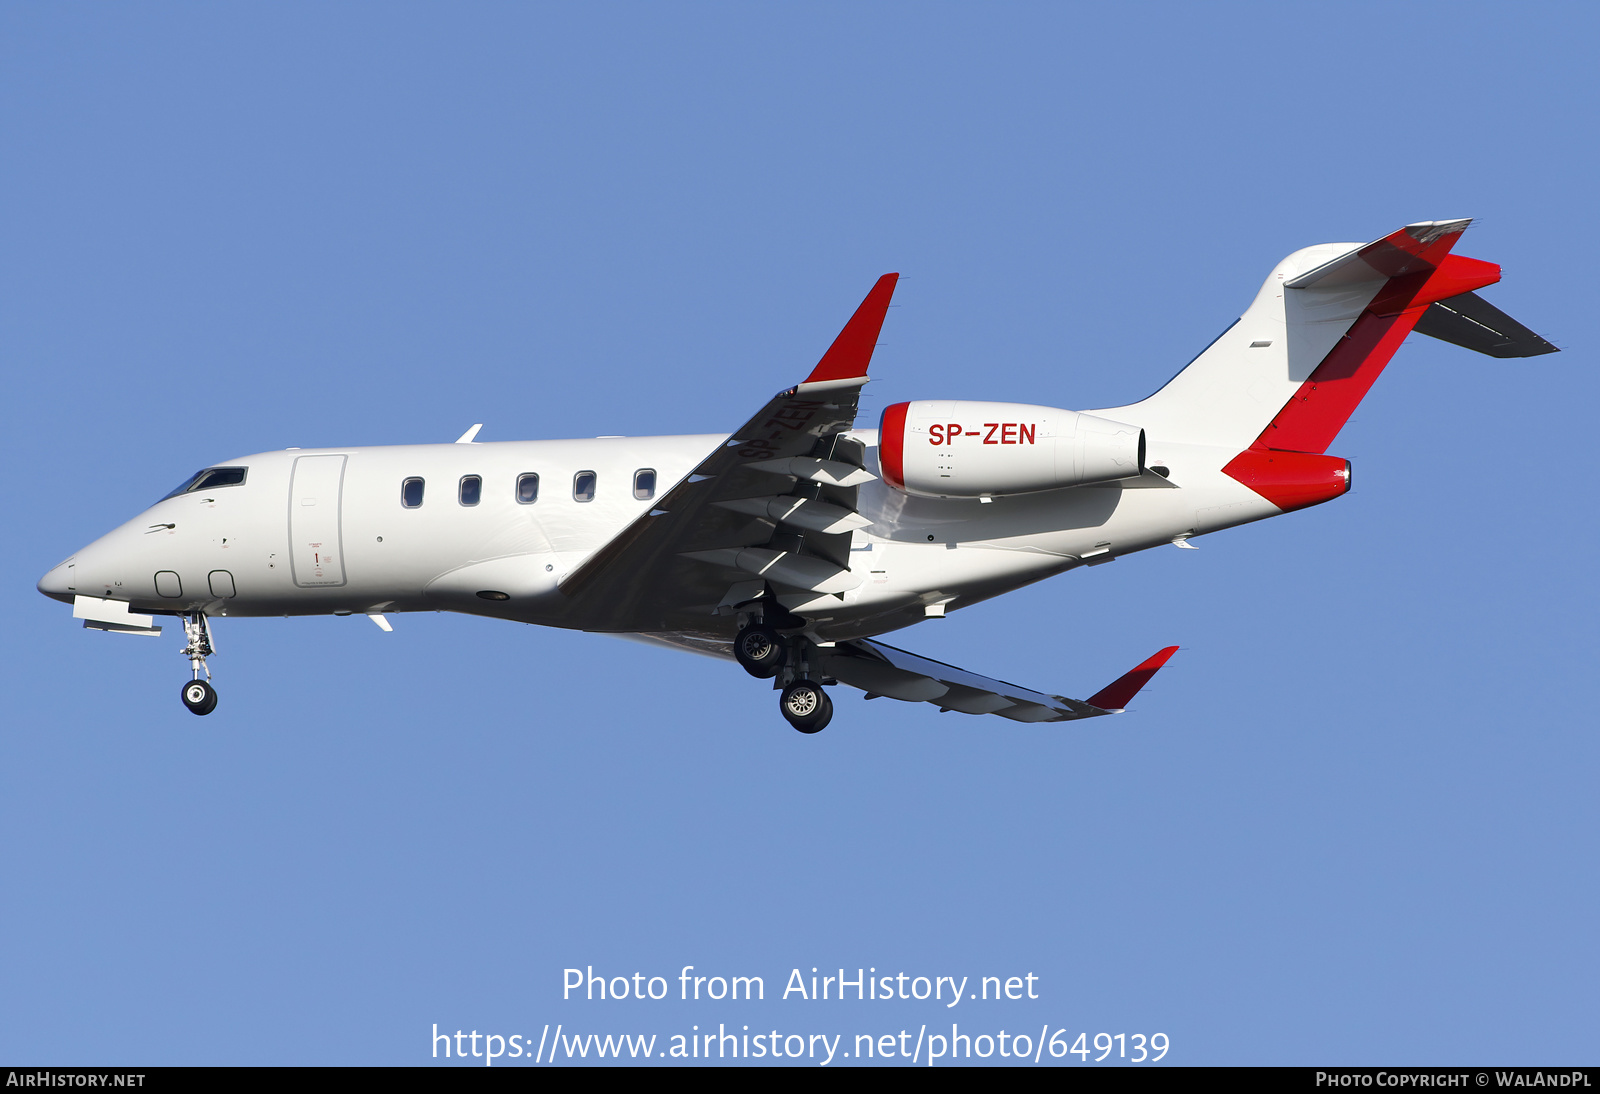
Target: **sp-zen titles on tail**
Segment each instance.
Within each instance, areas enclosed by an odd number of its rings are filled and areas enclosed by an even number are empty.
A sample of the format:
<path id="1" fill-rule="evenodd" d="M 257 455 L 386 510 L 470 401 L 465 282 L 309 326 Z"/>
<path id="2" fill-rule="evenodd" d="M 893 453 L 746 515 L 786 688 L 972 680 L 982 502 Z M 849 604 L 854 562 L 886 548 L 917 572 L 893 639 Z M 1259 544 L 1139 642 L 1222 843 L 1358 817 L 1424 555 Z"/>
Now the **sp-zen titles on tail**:
<path id="1" fill-rule="evenodd" d="M 875 638 L 1063 572 L 1328 501 L 1350 489 L 1350 464 L 1326 449 L 1412 330 L 1496 357 L 1534 356 L 1556 348 L 1476 295 L 1500 278 L 1499 266 L 1451 254 L 1468 220 L 1415 223 L 1372 243 L 1313 245 L 1280 261 L 1243 315 L 1160 391 L 1130 405 L 1084 411 L 1008 403 L 919 400 L 888 406 L 876 429 L 857 427 L 858 400 L 898 275 L 881 277 L 809 376 L 771 399 L 731 435 L 477 443 L 477 425 L 455 443 L 276 451 L 238 457 L 203 469 L 143 513 L 53 567 L 38 584 L 93 630 L 154 636 L 157 615 L 181 619 L 193 675 L 181 692 L 188 709 L 206 715 L 217 703 L 208 668 L 214 617 L 364 613 L 386 631 L 391 613 L 441 609 L 547 626 L 632 635 L 667 646 L 730 657 L 778 691 L 781 714 L 802 733 L 822 730 L 833 714 L 827 686 L 843 683 L 877 696 L 1024 722 L 1060 722 L 1120 712 L 1177 648 L 1168 646 L 1086 700 L 1037 691 L 926 659 Z"/>

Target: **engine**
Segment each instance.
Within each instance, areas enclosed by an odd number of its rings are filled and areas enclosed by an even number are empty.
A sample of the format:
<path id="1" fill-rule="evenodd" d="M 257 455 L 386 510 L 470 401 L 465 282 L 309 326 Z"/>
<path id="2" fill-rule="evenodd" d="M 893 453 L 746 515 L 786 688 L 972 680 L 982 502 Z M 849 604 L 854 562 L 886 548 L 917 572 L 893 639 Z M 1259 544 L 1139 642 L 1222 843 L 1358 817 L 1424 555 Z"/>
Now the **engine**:
<path id="1" fill-rule="evenodd" d="M 1069 410 L 1022 404 L 964 401 L 915 401 L 886 407 L 880 425 L 880 462 L 884 479 L 895 488 L 916 496 L 960 498 L 1028 493 L 1138 477 L 1144 471 L 1145 441 L 1143 429 Z"/>

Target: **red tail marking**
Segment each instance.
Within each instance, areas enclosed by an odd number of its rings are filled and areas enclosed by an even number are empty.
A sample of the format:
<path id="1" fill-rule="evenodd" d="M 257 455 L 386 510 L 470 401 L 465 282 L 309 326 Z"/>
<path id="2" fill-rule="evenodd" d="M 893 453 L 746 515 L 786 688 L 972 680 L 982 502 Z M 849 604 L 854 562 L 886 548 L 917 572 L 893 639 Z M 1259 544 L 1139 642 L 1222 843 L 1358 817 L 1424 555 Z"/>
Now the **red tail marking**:
<path id="1" fill-rule="evenodd" d="M 1252 448 L 1241 453 L 1223 468 L 1224 473 L 1245 485 L 1285 512 L 1321 503 L 1344 494 L 1350 489 L 1350 466 L 1347 460 L 1332 456 Z"/>
<path id="2" fill-rule="evenodd" d="M 1123 710 L 1131 700 L 1180 647 L 1172 646 L 1163 649 L 1088 699 L 1086 703 L 1104 710 Z"/>
<path id="3" fill-rule="evenodd" d="M 1452 255 L 1433 256 L 1434 267 L 1391 278 L 1342 339 L 1311 374 L 1250 447 L 1307 453 L 1325 452 L 1430 303 L 1494 283 L 1500 279 L 1500 268 L 1494 264 Z"/>
<path id="4" fill-rule="evenodd" d="M 1419 307 L 1390 316 L 1380 316 L 1364 311 L 1344 337 L 1278 413 L 1251 447 L 1311 453 L 1324 453 L 1413 327 L 1420 319 L 1424 309 Z"/>
<path id="5" fill-rule="evenodd" d="M 1362 249 L 1361 258 L 1367 265 L 1385 277 L 1395 278 L 1416 272 L 1425 273 L 1441 266 L 1464 230 L 1464 226 L 1427 238 L 1428 233 L 1424 232 L 1424 240 L 1413 237 L 1407 229 L 1401 229 Z"/>
<path id="6" fill-rule="evenodd" d="M 865 376 L 898 278 L 897 272 L 880 277 L 805 382 L 847 379 Z"/>
<path id="7" fill-rule="evenodd" d="M 885 408 L 881 417 L 879 443 L 880 468 L 884 481 L 896 489 L 904 490 L 903 453 L 905 424 L 909 403 L 902 402 Z"/>
<path id="8" fill-rule="evenodd" d="M 1365 310 L 1380 315 L 1391 315 L 1408 308 L 1419 307 L 1494 284 L 1501 279 L 1501 269 L 1497 264 L 1455 255 L 1446 255 L 1435 270 L 1409 274 L 1390 280 Z"/>

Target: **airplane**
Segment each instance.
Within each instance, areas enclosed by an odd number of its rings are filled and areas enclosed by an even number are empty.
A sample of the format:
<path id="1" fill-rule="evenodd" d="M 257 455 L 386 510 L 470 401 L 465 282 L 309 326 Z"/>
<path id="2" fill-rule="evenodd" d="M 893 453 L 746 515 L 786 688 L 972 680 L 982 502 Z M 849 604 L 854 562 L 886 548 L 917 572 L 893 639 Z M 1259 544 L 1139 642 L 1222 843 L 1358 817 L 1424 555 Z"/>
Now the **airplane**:
<path id="1" fill-rule="evenodd" d="M 898 275 L 883 275 L 806 379 L 777 394 L 732 434 L 478 443 L 476 424 L 454 443 L 258 452 L 202 468 L 144 512 L 55 565 L 37 584 L 42 594 L 70 604 L 86 629 L 156 636 L 158 615 L 181 619 L 191 671 L 181 701 L 198 716 L 218 705 L 206 659 L 214 653 L 212 618 L 363 613 L 388 632 L 392 613 L 445 610 L 550 627 L 606 632 L 735 660 L 754 678 L 773 681 L 783 718 L 803 733 L 817 733 L 833 718 L 827 686 L 843 683 L 867 694 L 1026 723 L 1071 721 L 1121 712 L 1178 647 L 1169 645 L 1084 701 L 1029 689 L 915 655 L 876 638 L 1069 570 L 1087 567 L 1330 501 L 1351 489 L 1351 463 L 1326 451 L 1407 335 L 1414 330 L 1498 358 L 1555 353 L 1553 346 L 1476 294 L 1501 278 L 1499 266 L 1451 253 L 1470 220 L 1416 222 L 1368 244 L 1338 243 L 1301 248 L 1277 264 L 1246 311 L 1156 394 L 1124 406 L 1078 412 L 1041 405 L 930 399 L 887 406 L 876 429 L 857 427 L 858 402 Z"/>

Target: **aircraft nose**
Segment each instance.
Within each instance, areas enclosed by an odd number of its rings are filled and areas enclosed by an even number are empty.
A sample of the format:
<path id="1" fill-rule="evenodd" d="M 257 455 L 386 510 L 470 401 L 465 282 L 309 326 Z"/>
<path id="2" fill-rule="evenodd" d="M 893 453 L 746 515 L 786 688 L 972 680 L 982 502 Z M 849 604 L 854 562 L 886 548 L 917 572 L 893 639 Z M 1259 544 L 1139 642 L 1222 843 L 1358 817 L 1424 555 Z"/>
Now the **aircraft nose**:
<path id="1" fill-rule="evenodd" d="M 36 587 L 43 595 L 71 604 L 75 595 L 74 559 L 68 559 L 47 572 L 39 581 Z"/>

